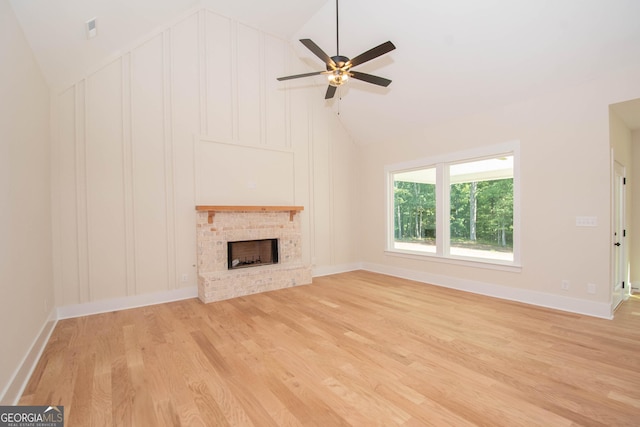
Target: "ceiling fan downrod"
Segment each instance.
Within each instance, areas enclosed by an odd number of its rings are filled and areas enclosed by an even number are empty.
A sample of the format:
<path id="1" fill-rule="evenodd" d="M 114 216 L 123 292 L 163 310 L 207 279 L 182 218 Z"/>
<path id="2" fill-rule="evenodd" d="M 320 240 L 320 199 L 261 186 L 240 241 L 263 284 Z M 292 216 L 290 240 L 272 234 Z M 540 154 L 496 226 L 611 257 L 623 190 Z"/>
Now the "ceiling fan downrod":
<path id="1" fill-rule="evenodd" d="M 336 56 L 340 56 L 339 43 L 339 13 L 338 0 L 336 0 Z"/>

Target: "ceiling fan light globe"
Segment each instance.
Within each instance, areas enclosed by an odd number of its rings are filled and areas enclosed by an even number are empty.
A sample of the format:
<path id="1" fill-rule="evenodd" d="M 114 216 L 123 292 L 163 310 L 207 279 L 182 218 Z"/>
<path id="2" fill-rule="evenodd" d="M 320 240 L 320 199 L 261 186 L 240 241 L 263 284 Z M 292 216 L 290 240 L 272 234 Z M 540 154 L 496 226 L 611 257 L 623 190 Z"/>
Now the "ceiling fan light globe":
<path id="1" fill-rule="evenodd" d="M 341 70 L 335 70 L 335 71 L 327 76 L 329 85 L 336 87 L 340 86 L 348 81 L 349 77 L 349 74 L 344 72 Z"/>

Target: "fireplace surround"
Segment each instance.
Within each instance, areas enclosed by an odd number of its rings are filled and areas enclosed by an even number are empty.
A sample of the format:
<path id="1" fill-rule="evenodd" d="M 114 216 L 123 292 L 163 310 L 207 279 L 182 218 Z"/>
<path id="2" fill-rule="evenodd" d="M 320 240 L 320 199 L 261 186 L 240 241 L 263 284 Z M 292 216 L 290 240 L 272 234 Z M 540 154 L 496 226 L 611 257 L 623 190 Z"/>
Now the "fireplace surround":
<path id="1" fill-rule="evenodd" d="M 197 216 L 197 259 L 198 293 L 199 299 L 206 303 L 267 291 L 311 283 L 311 268 L 303 263 L 302 250 L 301 206 L 196 206 Z M 229 242 L 269 241 L 268 246 L 272 249 L 276 240 L 276 262 L 262 262 L 263 255 L 248 255 L 245 268 L 229 268 L 235 259 L 241 261 L 236 255 L 230 260 Z M 261 258 L 259 263 L 255 262 L 257 257 Z"/>

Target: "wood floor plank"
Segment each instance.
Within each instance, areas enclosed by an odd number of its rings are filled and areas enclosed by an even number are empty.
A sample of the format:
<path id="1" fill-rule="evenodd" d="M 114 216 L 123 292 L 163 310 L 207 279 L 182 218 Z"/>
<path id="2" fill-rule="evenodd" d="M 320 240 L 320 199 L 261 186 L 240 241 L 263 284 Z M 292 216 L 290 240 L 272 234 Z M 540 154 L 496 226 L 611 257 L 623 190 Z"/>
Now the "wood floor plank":
<path id="1" fill-rule="evenodd" d="M 605 320 L 480 296 L 363 271 L 315 278 L 313 284 L 207 304 L 194 299 L 61 321 L 56 326 L 19 404 L 64 405 L 68 426 L 394 426 L 640 426 L 640 298 L 634 296 L 617 310 L 615 320 Z"/>
<path id="2" fill-rule="evenodd" d="M 94 374 L 93 388 L 91 392 L 91 398 L 90 425 L 95 426 L 109 426 L 113 425 L 112 400 L 112 385 L 110 372 L 106 373 L 100 372 L 99 373 L 97 367 Z"/>

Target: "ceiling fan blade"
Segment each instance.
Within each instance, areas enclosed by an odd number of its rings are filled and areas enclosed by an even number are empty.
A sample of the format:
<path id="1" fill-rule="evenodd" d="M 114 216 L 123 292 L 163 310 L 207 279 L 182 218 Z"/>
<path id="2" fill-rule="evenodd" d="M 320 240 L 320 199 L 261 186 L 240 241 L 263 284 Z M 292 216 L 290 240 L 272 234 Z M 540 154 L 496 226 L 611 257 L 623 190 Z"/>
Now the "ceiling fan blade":
<path id="1" fill-rule="evenodd" d="M 317 45 L 310 39 L 301 39 L 300 42 L 319 58 L 329 66 L 335 69 L 337 66 L 333 60 Z"/>
<path id="2" fill-rule="evenodd" d="M 329 85 L 325 96 L 325 99 L 329 99 L 333 98 L 337 89 L 337 87 Z"/>
<path id="3" fill-rule="evenodd" d="M 358 65 L 376 58 L 389 52 L 396 48 L 394 44 L 390 41 L 388 41 L 367 51 L 357 56 L 349 61 L 348 63 L 352 67 Z"/>
<path id="4" fill-rule="evenodd" d="M 278 77 L 277 80 L 280 81 L 301 78 L 306 77 L 327 73 L 326 71 L 320 71 L 316 72 L 313 72 L 295 75 L 293 75 L 282 77 Z"/>
<path id="5" fill-rule="evenodd" d="M 355 79 L 361 80 L 370 83 L 381 86 L 386 87 L 392 82 L 391 80 L 377 76 L 372 75 L 355 71 L 350 71 L 349 74 Z"/>

